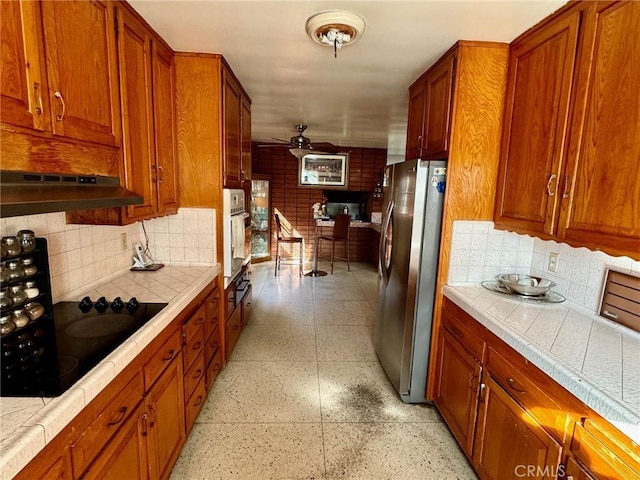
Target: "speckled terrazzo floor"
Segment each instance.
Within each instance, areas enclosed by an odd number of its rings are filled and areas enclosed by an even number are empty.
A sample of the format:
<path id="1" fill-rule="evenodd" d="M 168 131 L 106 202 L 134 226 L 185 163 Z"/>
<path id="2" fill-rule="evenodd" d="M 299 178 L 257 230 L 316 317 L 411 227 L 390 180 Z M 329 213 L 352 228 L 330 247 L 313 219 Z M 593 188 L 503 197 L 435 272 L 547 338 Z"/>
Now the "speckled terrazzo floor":
<path id="1" fill-rule="evenodd" d="M 336 264 L 334 275 L 318 278 L 298 277 L 296 267 L 283 267 L 278 277 L 273 276 L 273 262 L 253 265 L 253 314 L 226 367 L 220 374 L 173 471 L 171 480 L 266 479 L 356 479 L 360 480 L 407 479 L 472 479 L 476 477 L 435 408 L 422 405 L 407 405 L 401 402 L 377 361 L 372 341 L 377 295 L 377 277 L 374 268 L 364 264 L 353 264 L 349 273 L 345 264 Z"/>

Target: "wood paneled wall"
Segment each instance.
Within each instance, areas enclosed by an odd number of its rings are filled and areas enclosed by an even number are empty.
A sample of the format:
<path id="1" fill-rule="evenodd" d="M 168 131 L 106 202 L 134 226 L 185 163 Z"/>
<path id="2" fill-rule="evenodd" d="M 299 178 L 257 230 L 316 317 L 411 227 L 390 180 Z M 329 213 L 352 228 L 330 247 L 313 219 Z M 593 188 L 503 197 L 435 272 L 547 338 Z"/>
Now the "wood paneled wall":
<path id="1" fill-rule="evenodd" d="M 323 187 L 298 187 L 299 160 L 284 147 L 258 148 L 253 143 L 252 154 L 252 173 L 271 175 L 271 208 L 279 210 L 299 235 L 305 238 L 305 257 L 310 260 L 313 253 L 313 240 L 314 228 L 312 216 L 312 205 L 322 200 Z M 386 163 L 387 153 L 386 149 L 342 147 L 344 152 L 349 152 L 349 166 L 348 191 L 371 191 L 367 205 L 368 213 L 382 211 L 382 199 L 373 199 L 373 191 L 376 184 L 380 180 Z M 370 228 L 351 228 L 350 249 L 351 261 L 371 262 L 372 249 L 378 245 L 372 246 L 372 232 Z M 321 256 L 330 256 L 330 244 L 324 241 L 319 252 Z M 344 256 L 343 247 L 336 246 L 336 256 Z M 275 256 L 275 243 L 274 232 L 272 232 L 272 255 Z M 323 233 L 329 234 L 331 229 L 325 228 Z"/>

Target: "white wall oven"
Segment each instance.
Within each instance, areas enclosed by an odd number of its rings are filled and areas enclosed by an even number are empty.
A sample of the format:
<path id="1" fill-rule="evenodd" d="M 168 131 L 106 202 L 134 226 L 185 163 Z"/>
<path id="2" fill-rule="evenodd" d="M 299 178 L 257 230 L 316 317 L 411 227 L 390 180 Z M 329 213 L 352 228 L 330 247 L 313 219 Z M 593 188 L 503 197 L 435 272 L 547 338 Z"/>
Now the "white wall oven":
<path id="1" fill-rule="evenodd" d="M 250 260 L 250 222 L 248 222 L 250 215 L 245 209 L 245 195 L 243 190 L 239 189 L 223 189 L 223 269 L 225 280 L 225 288 L 240 273 L 242 266 L 247 264 Z"/>

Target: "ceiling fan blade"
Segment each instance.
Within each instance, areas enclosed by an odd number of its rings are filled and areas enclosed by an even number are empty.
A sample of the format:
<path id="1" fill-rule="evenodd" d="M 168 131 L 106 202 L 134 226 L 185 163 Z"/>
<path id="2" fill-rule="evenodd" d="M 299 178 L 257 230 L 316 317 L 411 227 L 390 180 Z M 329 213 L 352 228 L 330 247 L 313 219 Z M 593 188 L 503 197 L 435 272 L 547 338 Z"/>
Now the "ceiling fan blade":
<path id="1" fill-rule="evenodd" d="M 257 146 L 258 148 L 262 148 L 267 147 L 267 148 L 280 147 L 284 147 L 288 148 L 292 146 L 291 145 L 288 141 L 287 143 L 266 143 L 258 144 Z"/>
<path id="2" fill-rule="evenodd" d="M 312 143 L 311 146 L 312 146 L 314 150 L 321 152 L 330 153 L 337 153 L 341 150 L 336 146 L 328 142 L 319 142 L 317 143 Z"/>
<path id="3" fill-rule="evenodd" d="M 284 143 L 285 144 L 289 144 L 291 143 L 290 140 L 281 139 L 276 137 L 271 137 L 272 139 L 277 140 Z"/>

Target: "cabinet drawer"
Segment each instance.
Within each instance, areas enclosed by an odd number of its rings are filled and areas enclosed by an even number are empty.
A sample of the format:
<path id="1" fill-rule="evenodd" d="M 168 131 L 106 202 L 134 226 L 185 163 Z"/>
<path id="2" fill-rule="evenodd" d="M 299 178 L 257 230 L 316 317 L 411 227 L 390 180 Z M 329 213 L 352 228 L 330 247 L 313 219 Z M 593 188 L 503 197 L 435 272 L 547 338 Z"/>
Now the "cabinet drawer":
<path id="1" fill-rule="evenodd" d="M 129 382 L 118 395 L 114 401 L 106 406 L 88 426 L 82 434 L 71 446 L 72 463 L 74 472 L 79 473 L 84 471 L 119 430 L 129 416 L 134 412 L 135 408 L 142 399 L 144 393 L 143 378 L 142 374 L 138 373 Z"/>
<path id="2" fill-rule="evenodd" d="M 220 339 L 219 330 L 217 327 L 212 333 L 210 337 L 206 340 L 205 345 L 205 362 L 208 364 L 219 349 L 221 344 Z"/>
<path id="3" fill-rule="evenodd" d="M 249 322 L 251 314 L 252 296 L 252 286 L 249 287 L 242 301 L 242 323 L 243 329 Z"/>
<path id="4" fill-rule="evenodd" d="M 551 380 L 534 366 L 525 362 L 524 358 L 513 355 L 501 355 L 490 345 L 488 351 L 488 358 L 486 366 L 490 374 L 501 387 L 517 402 L 521 405 L 547 430 L 559 441 L 563 441 L 566 428 L 567 416 L 566 409 L 562 407 L 552 399 L 555 389 Z M 544 385 L 544 391 L 536 385 Z"/>
<path id="5" fill-rule="evenodd" d="M 479 361 L 483 360 L 485 349 L 485 342 L 483 338 L 483 327 L 459 307 L 449 300 L 445 298 L 443 313 L 443 326 L 461 345 Z"/>
<path id="6" fill-rule="evenodd" d="M 589 471 L 596 479 L 609 480 L 640 480 L 640 473 L 632 469 L 595 437 L 588 432 L 581 423 L 576 423 L 570 449 L 577 459 L 586 466 Z"/>
<path id="7" fill-rule="evenodd" d="M 205 305 L 202 305 L 190 318 L 183 326 L 184 345 L 183 351 L 184 371 L 188 370 L 195 360 L 204 346 Z"/>
<path id="8" fill-rule="evenodd" d="M 179 331 L 176 331 L 152 356 L 148 362 L 144 365 L 144 379 L 145 391 L 148 391 L 156 380 L 157 380 L 173 359 L 179 355 L 181 350 L 181 340 Z"/>
<path id="9" fill-rule="evenodd" d="M 205 301 L 205 315 L 206 315 L 204 327 L 204 333 L 205 339 L 208 339 L 216 328 L 218 328 L 219 322 L 219 298 L 220 300 L 219 290 L 216 288 L 207 298 Z"/>
<path id="10" fill-rule="evenodd" d="M 233 311 L 230 317 L 227 321 L 225 331 L 225 336 L 226 340 L 225 344 L 226 348 L 226 359 L 229 359 L 241 333 L 242 310 L 240 306 Z"/>
<path id="11" fill-rule="evenodd" d="M 193 364 L 185 374 L 184 379 L 184 398 L 189 398 L 195 389 L 198 383 L 205 375 L 205 354 L 203 349 L 197 357 Z"/>
<path id="12" fill-rule="evenodd" d="M 201 410 L 205 400 L 206 400 L 206 391 L 204 379 L 195 386 L 197 387 L 185 405 L 185 411 L 186 431 L 189 432 L 194 424 L 197 417 Z"/>
<path id="13" fill-rule="evenodd" d="M 222 368 L 222 352 L 219 348 L 211 360 L 207 367 L 206 372 L 206 385 L 207 391 L 210 391 L 213 384 Z"/>

